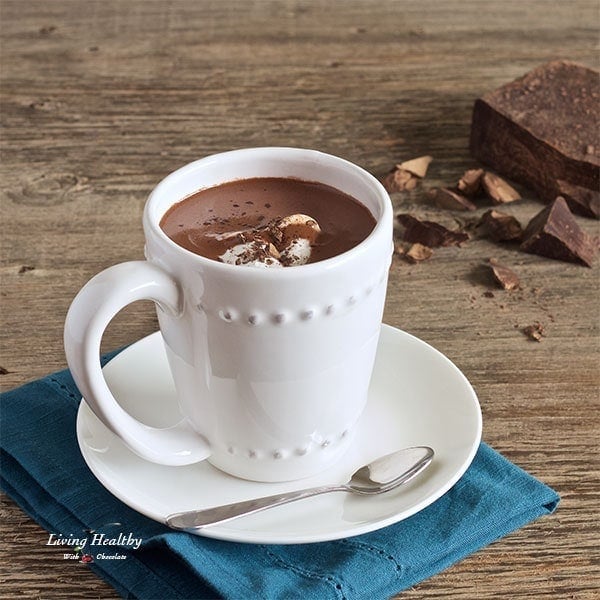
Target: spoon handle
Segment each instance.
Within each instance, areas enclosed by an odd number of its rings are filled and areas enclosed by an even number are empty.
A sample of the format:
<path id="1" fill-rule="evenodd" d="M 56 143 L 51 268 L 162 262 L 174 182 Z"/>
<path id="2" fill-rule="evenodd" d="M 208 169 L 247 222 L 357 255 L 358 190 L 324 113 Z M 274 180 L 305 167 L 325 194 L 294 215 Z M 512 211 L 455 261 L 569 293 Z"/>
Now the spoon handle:
<path id="1" fill-rule="evenodd" d="M 268 508 L 285 504 L 302 499 L 333 491 L 346 491 L 346 485 L 339 485 L 333 486 L 330 485 L 263 497 L 202 510 L 195 510 L 176 513 L 169 515 L 166 520 L 167 525 L 175 529 L 187 530 L 198 529 L 231 520 L 243 515 L 255 513 Z"/>

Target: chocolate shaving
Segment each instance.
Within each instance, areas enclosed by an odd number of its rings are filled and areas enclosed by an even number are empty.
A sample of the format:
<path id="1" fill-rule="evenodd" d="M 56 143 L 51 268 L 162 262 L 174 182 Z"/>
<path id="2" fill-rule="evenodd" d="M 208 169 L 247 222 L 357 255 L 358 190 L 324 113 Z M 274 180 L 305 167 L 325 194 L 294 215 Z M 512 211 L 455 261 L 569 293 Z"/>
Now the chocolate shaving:
<path id="1" fill-rule="evenodd" d="M 520 284 L 520 278 L 508 267 L 499 263 L 496 259 L 490 258 L 488 262 L 495 279 L 504 290 L 513 290 L 519 288 Z"/>
<path id="2" fill-rule="evenodd" d="M 283 241 L 284 237 L 284 233 L 282 229 L 277 226 L 277 219 L 271 221 L 265 226 L 254 229 L 259 235 L 262 233 L 263 238 L 267 240 L 275 245 L 280 245 Z"/>
<path id="3" fill-rule="evenodd" d="M 527 252 L 548 257 L 553 259 L 576 263 L 591 267 L 597 248 L 594 240 L 580 228 L 570 211 L 564 198 L 558 197 L 555 201 L 532 218 L 524 231 L 521 249 Z"/>
<path id="4" fill-rule="evenodd" d="M 504 180 L 497 175 L 488 171 L 486 171 L 481 178 L 481 183 L 485 192 L 495 203 L 500 204 L 508 203 L 517 200 L 521 199 L 520 194 Z"/>
<path id="5" fill-rule="evenodd" d="M 481 228 L 485 235 L 495 242 L 517 240 L 521 238 L 523 231 L 519 222 L 514 216 L 492 209 L 485 212 L 481 217 L 477 225 Z"/>
<path id="6" fill-rule="evenodd" d="M 419 243 L 430 248 L 443 247 L 455 245 L 459 245 L 469 239 L 469 235 L 461 231 L 454 231 L 450 230 L 438 223 L 424 220 L 422 221 L 409 214 L 403 213 L 397 215 L 398 222 L 404 226 L 403 239 L 408 242 Z"/>
<path id="7" fill-rule="evenodd" d="M 434 188 L 429 191 L 431 196 L 438 207 L 451 210 L 476 210 L 476 207 L 466 196 L 447 188 Z"/>

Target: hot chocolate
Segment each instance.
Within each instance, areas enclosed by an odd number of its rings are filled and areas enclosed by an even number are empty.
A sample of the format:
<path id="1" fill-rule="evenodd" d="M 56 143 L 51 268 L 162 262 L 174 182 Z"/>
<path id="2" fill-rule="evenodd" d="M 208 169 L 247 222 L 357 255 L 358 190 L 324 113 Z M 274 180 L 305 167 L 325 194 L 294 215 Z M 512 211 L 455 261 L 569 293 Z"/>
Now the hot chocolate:
<path id="1" fill-rule="evenodd" d="M 160 226 L 173 241 L 187 250 L 220 262 L 268 267 L 292 266 L 321 261 L 345 252 L 366 239 L 377 223 L 369 210 L 356 199 L 334 188 L 321 183 L 289 178 L 253 178 L 233 181 L 198 191 L 171 207 L 161 219 Z"/>

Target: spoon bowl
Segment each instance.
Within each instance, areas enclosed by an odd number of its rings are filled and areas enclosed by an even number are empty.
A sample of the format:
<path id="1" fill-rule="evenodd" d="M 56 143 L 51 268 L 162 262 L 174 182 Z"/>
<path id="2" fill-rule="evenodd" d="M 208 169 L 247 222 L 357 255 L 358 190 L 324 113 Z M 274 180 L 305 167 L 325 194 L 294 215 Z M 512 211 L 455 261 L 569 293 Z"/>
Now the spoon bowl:
<path id="1" fill-rule="evenodd" d="M 345 491 L 365 495 L 380 494 L 391 490 L 408 482 L 425 469 L 433 461 L 434 453 L 432 448 L 425 446 L 419 446 L 404 449 L 379 458 L 372 462 L 358 469 L 352 476 L 349 482 L 343 485 Z"/>

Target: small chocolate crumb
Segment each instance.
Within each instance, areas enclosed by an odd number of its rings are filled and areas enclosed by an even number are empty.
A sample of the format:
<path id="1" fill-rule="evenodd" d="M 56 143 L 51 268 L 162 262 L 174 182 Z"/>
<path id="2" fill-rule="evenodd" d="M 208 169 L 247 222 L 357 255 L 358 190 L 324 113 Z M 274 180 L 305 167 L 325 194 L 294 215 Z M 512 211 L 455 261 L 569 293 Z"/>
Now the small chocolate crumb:
<path id="1" fill-rule="evenodd" d="M 1 366 L 0 367 L 0 375 L 4 375 L 10 373 L 10 371 L 5 368 Z"/>
<path id="2" fill-rule="evenodd" d="M 404 226 L 403 239 L 408 242 L 419 243 L 430 248 L 443 247 L 461 244 L 469 239 L 469 235 L 461 231 L 454 231 L 450 230 L 438 223 L 424 220 L 422 221 L 409 214 L 403 213 L 397 215 L 397 220 Z"/>
<path id="3" fill-rule="evenodd" d="M 530 325 L 527 326 L 522 329 L 523 334 L 527 336 L 531 341 L 541 342 L 541 340 L 545 335 L 545 327 L 539 322 L 537 321 Z"/>
<path id="4" fill-rule="evenodd" d="M 35 270 L 35 267 L 30 265 L 23 265 L 19 268 L 18 273 L 20 274 L 31 271 Z"/>
<path id="5" fill-rule="evenodd" d="M 514 216 L 491 209 L 482 214 L 477 226 L 482 228 L 485 235 L 494 241 L 505 241 L 518 240 L 521 238 L 523 231 L 519 222 Z"/>
<path id="6" fill-rule="evenodd" d="M 489 298 L 494 298 L 495 296 L 495 295 L 492 291 L 488 290 L 483 293 L 483 295 L 484 297 Z"/>
<path id="7" fill-rule="evenodd" d="M 467 210 L 471 211 L 476 210 L 477 207 L 465 196 L 448 188 L 434 188 L 430 190 L 430 194 L 437 207 L 452 210 Z"/>
<path id="8" fill-rule="evenodd" d="M 486 193 L 495 203 L 500 204 L 508 203 L 517 200 L 521 199 L 520 194 L 502 178 L 495 174 L 490 172 L 485 172 L 481 178 L 481 183 L 483 188 Z"/>
<path id="9" fill-rule="evenodd" d="M 501 264 L 495 258 L 489 258 L 488 264 L 492 270 L 495 279 L 504 290 L 513 290 L 519 288 L 520 284 L 519 277 L 509 268 Z"/>

